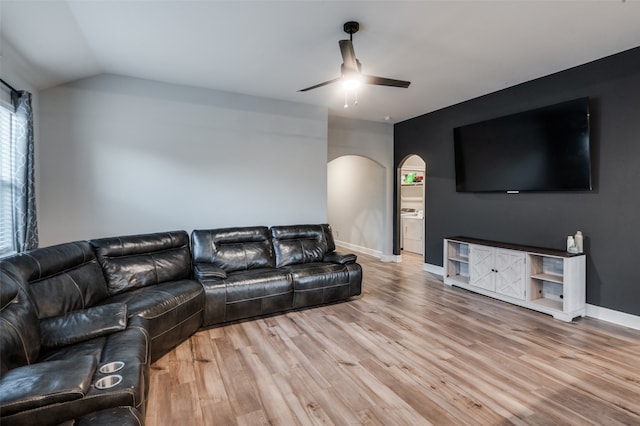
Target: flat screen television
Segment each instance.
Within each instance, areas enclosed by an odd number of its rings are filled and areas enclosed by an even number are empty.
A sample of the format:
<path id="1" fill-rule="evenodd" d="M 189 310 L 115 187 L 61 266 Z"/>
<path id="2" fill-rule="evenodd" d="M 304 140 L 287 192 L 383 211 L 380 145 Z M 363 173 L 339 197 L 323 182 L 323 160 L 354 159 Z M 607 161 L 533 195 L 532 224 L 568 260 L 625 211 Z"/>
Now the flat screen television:
<path id="1" fill-rule="evenodd" d="M 592 190 L 589 121 L 589 98 L 582 98 L 454 128 L 456 192 L 505 192 L 509 193 L 558 191 L 563 192 Z"/>

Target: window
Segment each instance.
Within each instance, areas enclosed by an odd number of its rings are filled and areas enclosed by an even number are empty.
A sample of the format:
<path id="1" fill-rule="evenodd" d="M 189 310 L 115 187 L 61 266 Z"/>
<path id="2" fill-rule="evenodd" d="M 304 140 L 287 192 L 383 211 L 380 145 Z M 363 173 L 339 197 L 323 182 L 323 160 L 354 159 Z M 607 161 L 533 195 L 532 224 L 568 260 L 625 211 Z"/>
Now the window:
<path id="1" fill-rule="evenodd" d="M 10 91 L 0 90 L 0 257 L 38 247 L 38 237 L 34 174 L 34 151 L 32 95 L 27 91 Z M 9 85 L 0 78 L 0 83 L 10 89 Z M 4 100 L 10 95 L 10 104 Z"/>
<path id="2" fill-rule="evenodd" d="M 12 172 L 14 159 L 12 142 L 13 119 L 14 115 L 12 111 L 0 103 L 0 257 L 12 254 L 16 251 L 13 235 L 14 235 L 13 212 L 13 185 L 14 187 Z"/>

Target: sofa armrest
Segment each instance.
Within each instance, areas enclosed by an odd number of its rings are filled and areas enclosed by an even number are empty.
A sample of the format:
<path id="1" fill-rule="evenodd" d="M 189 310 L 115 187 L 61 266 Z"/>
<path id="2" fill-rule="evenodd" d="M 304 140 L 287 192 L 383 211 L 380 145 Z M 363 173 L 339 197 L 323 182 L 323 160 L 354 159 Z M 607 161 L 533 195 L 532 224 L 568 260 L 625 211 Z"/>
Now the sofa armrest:
<path id="1" fill-rule="evenodd" d="M 205 263 L 194 263 L 194 275 L 195 279 L 199 280 L 212 279 L 226 279 L 227 275 L 226 271 L 218 267 Z"/>
<path id="2" fill-rule="evenodd" d="M 46 348 L 55 348 L 69 345 L 125 329 L 127 324 L 127 307 L 125 303 L 113 303 L 75 311 L 58 316 L 42 319 L 40 323 L 42 346 Z"/>
<path id="3" fill-rule="evenodd" d="M 86 395 L 90 387 L 96 368 L 97 362 L 94 356 L 84 356 L 71 359 L 37 363 L 16 368 L 9 371 L 0 378 L 0 415 L 4 417 L 12 414 L 81 398 Z"/>
<path id="4" fill-rule="evenodd" d="M 325 262 L 341 264 L 346 264 L 355 263 L 357 259 L 356 255 L 352 253 L 340 253 L 333 251 L 335 252 L 326 253 L 323 258 L 324 263 Z"/>

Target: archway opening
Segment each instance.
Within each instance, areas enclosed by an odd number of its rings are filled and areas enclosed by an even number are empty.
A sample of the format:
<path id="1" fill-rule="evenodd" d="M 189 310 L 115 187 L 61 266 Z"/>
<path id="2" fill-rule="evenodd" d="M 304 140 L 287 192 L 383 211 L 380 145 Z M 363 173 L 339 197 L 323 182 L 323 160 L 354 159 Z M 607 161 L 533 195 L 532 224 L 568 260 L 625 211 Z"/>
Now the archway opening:
<path id="1" fill-rule="evenodd" d="M 424 260 L 426 239 L 425 235 L 426 179 L 426 163 L 418 154 L 413 154 L 406 157 L 400 164 L 398 171 L 398 209 L 396 213 L 399 220 L 399 230 L 398 234 L 400 255 L 419 256 Z"/>
<path id="2" fill-rule="evenodd" d="M 386 170 L 381 164 L 366 157 L 355 155 L 347 155 L 336 158 L 328 163 L 327 178 L 327 212 L 328 220 L 332 227 L 336 243 L 344 247 L 380 257 L 383 253 L 385 237 L 384 228 L 386 201 Z"/>

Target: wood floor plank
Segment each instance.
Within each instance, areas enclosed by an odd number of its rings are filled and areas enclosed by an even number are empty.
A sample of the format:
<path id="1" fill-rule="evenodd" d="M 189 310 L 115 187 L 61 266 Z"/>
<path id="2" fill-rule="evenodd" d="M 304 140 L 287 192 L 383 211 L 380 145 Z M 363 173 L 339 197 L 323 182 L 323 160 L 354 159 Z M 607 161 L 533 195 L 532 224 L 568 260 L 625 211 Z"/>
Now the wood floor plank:
<path id="1" fill-rule="evenodd" d="M 440 277 L 422 270 L 422 258 L 405 253 L 403 263 L 384 263 L 366 255 L 358 255 L 363 268 L 363 295 L 347 302 L 323 306 L 202 330 L 152 365 L 146 423 L 151 426 L 181 424 L 196 425 L 450 425 L 538 425 L 542 424 L 629 425 L 640 423 L 640 332 L 589 318 L 579 318 L 568 324 L 551 317 L 454 287 L 444 286 Z"/>
<path id="2" fill-rule="evenodd" d="M 163 420 L 174 415 L 171 411 L 171 392 L 172 386 L 171 381 L 172 379 L 169 370 L 164 370 L 158 367 L 151 369 L 150 378 L 150 388 L 147 406 L 146 423 L 151 424 L 160 425 L 164 424 Z"/>
<path id="3" fill-rule="evenodd" d="M 229 400 L 234 411 L 237 417 L 241 417 L 248 414 L 256 412 L 262 409 L 262 405 L 259 396 L 256 391 L 254 380 L 240 354 L 233 346 L 231 339 L 225 338 L 221 338 L 214 341 L 215 354 L 219 367 L 220 375 Z"/>
<path id="4" fill-rule="evenodd" d="M 183 383 L 185 384 L 171 385 L 171 391 L 170 412 L 172 416 L 179 418 L 188 418 L 194 424 L 203 424 L 202 412 L 195 383 Z"/>
<path id="5" fill-rule="evenodd" d="M 210 399 L 204 399 L 200 398 L 199 401 L 203 421 L 202 425 L 234 425 L 238 423 L 237 419 L 229 401 L 228 400 L 217 402 L 215 402 Z M 185 425 L 189 424 L 192 425 L 197 424 L 190 418 L 179 423 L 180 424 Z M 174 418 L 167 419 L 162 422 L 155 424 L 179 424 L 177 423 L 172 423 Z"/>
<path id="6" fill-rule="evenodd" d="M 271 424 L 285 426 L 298 424 L 295 415 L 291 410 L 287 409 L 288 406 L 273 377 L 267 366 L 263 361 L 268 358 L 258 356 L 252 348 L 248 347 L 240 350 L 240 351 L 246 362 L 246 364 L 253 374 L 255 386 L 260 398 L 261 404 Z"/>
<path id="7" fill-rule="evenodd" d="M 293 368 L 287 378 L 292 390 L 289 396 L 293 396 L 299 400 L 300 406 L 304 409 L 304 413 L 298 414 L 298 418 L 305 424 L 333 424 L 325 410 L 318 402 L 317 395 L 321 393 L 323 390 L 309 373 L 309 371 L 303 366 Z M 291 403 L 288 405 L 293 408 L 294 404 Z"/>

